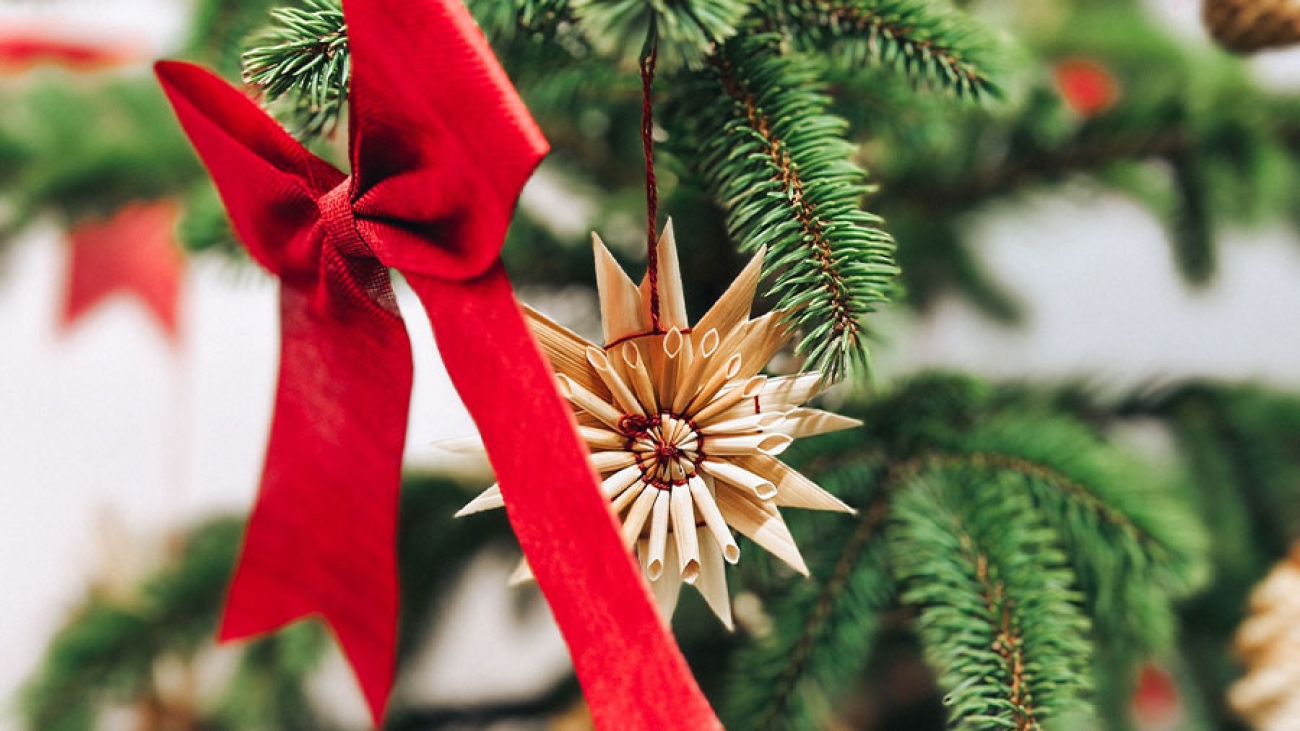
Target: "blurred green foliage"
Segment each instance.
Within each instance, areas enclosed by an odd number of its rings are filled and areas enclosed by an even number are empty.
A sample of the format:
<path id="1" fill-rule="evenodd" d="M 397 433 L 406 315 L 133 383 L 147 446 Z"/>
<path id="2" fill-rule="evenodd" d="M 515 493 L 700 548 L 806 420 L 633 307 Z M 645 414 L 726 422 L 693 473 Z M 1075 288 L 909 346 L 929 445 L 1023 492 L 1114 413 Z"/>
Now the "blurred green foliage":
<path id="1" fill-rule="evenodd" d="M 600 228 L 624 259 L 638 256 L 644 201 L 637 58 L 646 26 L 655 23 L 666 56 L 656 87 L 662 210 L 677 222 L 692 311 L 699 314 L 740 266 L 740 247 L 769 243 L 773 283 L 767 303 L 805 306 L 806 350 L 826 364 L 849 358 L 864 343 L 819 330 L 837 293 L 924 309 L 945 293 L 961 292 L 994 317 L 1013 322 L 1022 309 L 968 241 L 969 222 L 988 207 L 1048 186 L 1081 184 L 1131 195 L 1167 224 L 1174 267 L 1193 285 L 1212 282 L 1223 227 L 1277 221 L 1300 225 L 1300 96 L 1261 88 L 1244 60 L 1176 35 L 1136 0 L 1009 0 L 1003 4 L 907 0 L 714 1 L 474 0 L 469 3 L 555 148 L 542 171 L 571 200 L 580 225 L 558 225 L 539 208 L 521 208 L 503 253 L 517 283 L 552 288 L 592 283 L 586 228 Z M 734 729 L 814 729 L 838 722 L 883 728 L 1070 728 L 1068 719 L 1095 712 L 1107 728 L 1124 729 L 1135 668 L 1151 659 L 1184 671 L 1189 728 L 1236 728 L 1221 699 L 1236 670 L 1228 649 L 1249 589 L 1300 534 L 1300 398 L 1252 386 L 1195 382 L 1108 400 L 1074 384 L 992 384 L 963 375 L 932 374 L 909 379 L 844 408 L 866 422 L 861 430 L 814 439 L 791 450 L 790 460 L 859 510 L 858 516 L 790 513 L 813 578 L 799 581 L 752 549 L 734 574 L 733 593 L 752 602 L 737 634 L 725 635 L 689 597 L 675 623 L 699 679 Z M 70 224 L 141 198 L 177 196 L 186 204 L 178 234 L 188 249 L 242 257 L 217 199 L 150 78 L 129 73 L 81 77 L 44 69 L 0 91 L 0 246 L 43 215 Z M 40 731 L 90 729 L 107 704 L 163 705 L 158 664 L 195 661 L 206 652 L 238 543 L 239 525 L 227 519 L 194 528 L 172 560 L 126 601 L 92 592 L 53 643 L 21 701 L 26 725 Z M 202 0 L 183 53 L 237 79 L 250 32 L 267 24 L 271 6 L 322 9 L 325 15 L 282 14 L 246 57 L 285 121 L 327 153 L 345 109 L 346 54 L 331 1 Z M 445 482 L 412 480 L 402 506 L 402 661 L 415 656 L 466 559 L 509 534 L 504 519 L 450 520 L 466 493 Z M 247 646 L 219 700 L 193 710 L 205 729 L 327 729 L 304 691 L 327 646 L 322 630 L 306 624 Z M 539 698 L 487 710 L 395 708 L 391 729 L 487 724 L 506 716 L 540 717 L 570 703 L 578 691 L 570 678 Z M 1055 72 L 1064 62 L 1081 62 L 1114 84 L 1114 103 L 1084 112 L 1071 106 Z M 869 247 L 848 246 L 814 277 L 816 226 L 873 239 Z M 1134 457 L 1123 442 L 1127 427 L 1169 436 L 1168 455 Z M 791 171 L 831 191 L 810 215 Z M 751 80 L 753 106 L 718 88 L 726 75 Z M 889 679 L 920 666 L 906 698 Z M 899 284 L 887 283 L 891 237 L 902 272 Z"/>

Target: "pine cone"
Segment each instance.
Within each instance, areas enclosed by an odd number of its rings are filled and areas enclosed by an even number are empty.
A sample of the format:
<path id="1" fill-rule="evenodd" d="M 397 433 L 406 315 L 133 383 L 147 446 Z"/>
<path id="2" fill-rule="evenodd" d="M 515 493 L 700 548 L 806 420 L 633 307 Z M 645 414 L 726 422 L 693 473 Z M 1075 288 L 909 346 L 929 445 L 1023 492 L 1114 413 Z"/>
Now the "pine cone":
<path id="1" fill-rule="evenodd" d="M 1300 0 L 1204 0 L 1203 17 L 1206 25 L 1219 44 L 1226 49 L 1238 53 L 1249 53 L 1268 48 L 1287 46 L 1300 41 Z"/>
<path id="2" fill-rule="evenodd" d="M 1251 616 L 1240 626 L 1236 638 L 1236 649 L 1247 668 L 1247 674 L 1229 689 L 1228 698 L 1230 705 L 1258 731 L 1300 731 L 1300 543 L 1293 548 L 1289 558 L 1279 563 L 1253 592 L 1250 601 Z"/>

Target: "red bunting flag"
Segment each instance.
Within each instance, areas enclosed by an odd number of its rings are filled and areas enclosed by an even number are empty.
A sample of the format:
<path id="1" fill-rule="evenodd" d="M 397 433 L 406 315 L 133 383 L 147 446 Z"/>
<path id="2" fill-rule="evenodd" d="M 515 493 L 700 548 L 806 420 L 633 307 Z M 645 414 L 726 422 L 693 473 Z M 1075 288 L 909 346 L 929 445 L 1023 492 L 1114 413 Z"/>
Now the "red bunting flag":
<path id="1" fill-rule="evenodd" d="M 174 229 L 179 214 L 177 205 L 170 201 L 130 204 L 105 221 L 81 223 L 70 234 L 69 272 L 60 319 L 61 328 L 67 330 L 103 300 L 117 293 L 133 296 L 154 316 L 170 341 L 176 343 L 179 337 L 179 304 L 186 261 L 175 240 Z"/>
<path id="2" fill-rule="evenodd" d="M 399 473 L 411 381 L 410 348 L 392 297 L 386 266 L 403 273 L 427 311 L 448 373 L 479 427 L 520 543 L 567 642 L 598 727 L 607 730 L 719 729 L 618 532 L 570 413 L 522 316 L 498 256 L 520 190 L 549 147 L 460 0 L 344 0 L 352 67 L 349 134 L 352 175 L 347 177 L 300 146 L 243 94 L 197 66 L 162 62 L 157 72 L 187 132 L 215 180 L 236 229 L 251 254 L 280 278 L 283 341 L 280 379 L 263 480 L 224 618 L 223 638 L 237 638 L 273 629 L 293 619 L 317 613 L 332 627 L 352 664 L 376 719 L 381 718 L 393 679 L 397 606 L 395 535 Z"/>
<path id="3" fill-rule="evenodd" d="M 1070 58 L 1058 62 L 1052 71 L 1057 88 L 1066 104 L 1078 114 L 1085 118 L 1097 116 L 1111 109 L 1120 98 L 1120 86 L 1117 80 L 1105 66 L 1093 60 L 1085 58 Z"/>
<path id="4" fill-rule="evenodd" d="M 1133 695 L 1131 707 L 1134 721 L 1141 731 L 1164 731 L 1181 727 L 1183 719 L 1182 699 L 1176 683 L 1167 670 L 1154 662 L 1147 662 L 1140 669 Z"/>
<path id="5" fill-rule="evenodd" d="M 81 71 L 87 71 L 113 67 L 132 60 L 140 60 L 140 55 L 124 49 L 83 43 L 46 36 L 38 33 L 0 33 L 0 70 L 24 71 L 41 64 L 54 64 Z"/>

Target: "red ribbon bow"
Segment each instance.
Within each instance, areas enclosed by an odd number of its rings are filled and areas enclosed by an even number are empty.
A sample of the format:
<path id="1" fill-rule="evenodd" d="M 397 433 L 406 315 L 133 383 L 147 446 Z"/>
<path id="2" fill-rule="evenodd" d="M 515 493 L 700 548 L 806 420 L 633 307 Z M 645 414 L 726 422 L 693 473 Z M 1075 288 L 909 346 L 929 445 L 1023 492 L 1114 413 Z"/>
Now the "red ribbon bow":
<path id="1" fill-rule="evenodd" d="M 237 232 L 255 258 L 281 279 L 282 339 L 281 372 L 262 486 L 223 620 L 223 640 L 269 631 L 300 617 L 318 613 L 333 627 L 378 721 L 393 680 L 397 610 L 395 535 L 400 466 L 411 386 L 411 358 L 405 328 L 395 307 L 386 267 L 401 270 L 428 312 L 447 371 L 480 429 L 519 541 L 567 642 L 598 727 L 608 730 L 719 729 L 619 535 L 568 408 L 557 393 L 551 370 L 530 336 L 498 256 L 519 191 L 549 148 L 466 9 L 456 0 L 347 0 L 344 4 L 352 63 L 350 106 L 351 178 L 302 148 L 245 96 L 199 67 L 164 61 L 156 69 L 180 120 L 214 178 Z"/>

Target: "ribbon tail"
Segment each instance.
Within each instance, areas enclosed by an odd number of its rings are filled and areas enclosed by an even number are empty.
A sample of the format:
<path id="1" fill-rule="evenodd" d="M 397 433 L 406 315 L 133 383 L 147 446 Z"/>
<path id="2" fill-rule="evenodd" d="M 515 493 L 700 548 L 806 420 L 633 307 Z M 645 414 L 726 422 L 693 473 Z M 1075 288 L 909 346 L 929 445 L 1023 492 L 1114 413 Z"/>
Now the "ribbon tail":
<path id="1" fill-rule="evenodd" d="M 479 428 L 498 479 L 511 523 L 568 646 L 597 728 L 605 731 L 718 730 L 722 727 L 696 683 L 617 530 L 615 520 L 599 489 L 586 449 L 579 440 L 570 409 L 556 391 L 553 371 L 532 339 L 500 261 L 477 279 L 460 282 L 408 275 L 408 280 L 428 312 L 446 369 Z"/>
<path id="2" fill-rule="evenodd" d="M 373 260 L 349 259 L 327 245 L 322 258 L 323 276 L 303 286 L 286 280 L 281 291 L 282 323 L 281 369 L 269 444 L 259 497 L 251 518 L 237 572 L 233 580 L 220 633 L 222 641 L 268 632 L 301 617 L 318 615 L 332 628 L 355 672 L 376 722 L 381 719 L 394 678 L 398 598 L 396 536 L 400 476 L 412 380 L 412 363 L 407 332 L 396 310 L 373 298 L 366 287 L 385 271 Z"/>

